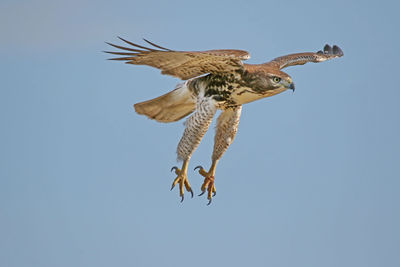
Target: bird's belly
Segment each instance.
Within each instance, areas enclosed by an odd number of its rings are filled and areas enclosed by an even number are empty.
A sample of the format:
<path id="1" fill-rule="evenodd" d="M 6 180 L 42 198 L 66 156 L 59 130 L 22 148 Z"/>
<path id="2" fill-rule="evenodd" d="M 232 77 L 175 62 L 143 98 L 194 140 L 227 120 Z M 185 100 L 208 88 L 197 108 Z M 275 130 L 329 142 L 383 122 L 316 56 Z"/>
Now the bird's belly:
<path id="1" fill-rule="evenodd" d="M 286 90 L 287 89 L 280 89 L 270 90 L 262 92 L 256 92 L 249 88 L 241 88 L 234 93 L 232 94 L 232 98 L 236 103 L 240 104 L 244 104 L 258 100 L 263 98 L 272 96 L 282 92 Z"/>

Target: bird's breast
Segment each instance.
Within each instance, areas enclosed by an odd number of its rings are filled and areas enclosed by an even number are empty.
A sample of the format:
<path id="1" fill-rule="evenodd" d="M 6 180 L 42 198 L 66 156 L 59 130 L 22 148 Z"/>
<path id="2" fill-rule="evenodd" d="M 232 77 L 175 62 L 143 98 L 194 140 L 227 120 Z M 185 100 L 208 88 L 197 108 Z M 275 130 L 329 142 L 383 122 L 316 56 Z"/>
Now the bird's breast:
<path id="1" fill-rule="evenodd" d="M 211 74 L 191 80 L 188 87 L 197 95 L 203 95 L 206 97 L 211 97 L 217 101 L 220 105 L 219 106 L 223 109 L 227 107 L 244 104 L 251 102 L 283 92 L 285 89 L 262 90 L 264 89 L 259 87 L 253 88 L 252 83 L 247 82 L 237 75 L 231 75 L 227 76 Z"/>
<path id="2" fill-rule="evenodd" d="M 231 96 L 232 100 L 239 104 L 244 104 L 258 100 L 263 98 L 272 96 L 280 93 L 286 90 L 285 88 L 279 89 L 270 90 L 259 92 L 261 91 L 254 91 L 252 88 L 248 87 L 241 87 L 239 88 L 233 92 Z"/>

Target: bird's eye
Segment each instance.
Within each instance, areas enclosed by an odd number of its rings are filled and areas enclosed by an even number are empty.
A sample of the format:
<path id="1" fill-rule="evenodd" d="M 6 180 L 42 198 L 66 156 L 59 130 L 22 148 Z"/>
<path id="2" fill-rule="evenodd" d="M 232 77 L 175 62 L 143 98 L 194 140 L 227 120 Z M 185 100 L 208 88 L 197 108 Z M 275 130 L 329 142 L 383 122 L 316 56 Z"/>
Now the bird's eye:
<path id="1" fill-rule="evenodd" d="M 277 77 L 273 77 L 273 81 L 276 83 L 279 83 L 281 80 L 281 78 Z"/>

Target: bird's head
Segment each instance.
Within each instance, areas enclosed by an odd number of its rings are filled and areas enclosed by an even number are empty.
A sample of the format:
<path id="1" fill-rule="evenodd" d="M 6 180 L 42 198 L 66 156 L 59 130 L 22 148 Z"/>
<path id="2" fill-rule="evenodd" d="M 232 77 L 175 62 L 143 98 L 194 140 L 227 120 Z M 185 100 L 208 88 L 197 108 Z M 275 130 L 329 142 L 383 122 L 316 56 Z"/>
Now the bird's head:
<path id="1" fill-rule="evenodd" d="M 286 73 L 279 70 L 267 70 L 264 74 L 266 79 L 265 81 L 272 90 L 277 89 L 281 89 L 279 90 L 286 89 L 295 90 L 295 86 L 293 82 L 291 77 Z"/>
<path id="2" fill-rule="evenodd" d="M 295 87 L 291 77 L 287 73 L 283 72 L 278 69 L 263 65 L 255 65 L 249 66 L 249 64 L 247 68 L 248 70 L 248 77 L 247 81 L 249 82 L 251 87 L 256 91 L 263 93 L 264 92 L 278 91 L 281 92 L 288 89 L 295 91 Z"/>

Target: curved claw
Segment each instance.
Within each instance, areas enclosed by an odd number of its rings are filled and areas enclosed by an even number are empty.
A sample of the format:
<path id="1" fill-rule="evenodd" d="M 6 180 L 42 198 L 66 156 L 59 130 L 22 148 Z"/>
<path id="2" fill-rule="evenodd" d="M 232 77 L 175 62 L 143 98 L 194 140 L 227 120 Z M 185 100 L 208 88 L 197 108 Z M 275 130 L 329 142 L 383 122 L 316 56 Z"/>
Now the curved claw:
<path id="1" fill-rule="evenodd" d="M 199 169 L 203 169 L 204 168 L 200 165 L 196 167 L 195 166 L 194 171 L 199 168 Z"/>
<path id="2" fill-rule="evenodd" d="M 201 196 L 207 191 L 202 191 L 202 193 L 201 193 L 197 196 Z"/>
<path id="3" fill-rule="evenodd" d="M 213 197 L 217 196 L 216 195 L 216 191 L 214 192 L 213 193 Z"/>
<path id="4" fill-rule="evenodd" d="M 193 198 L 194 194 L 193 190 L 191 188 L 189 192 L 191 193 L 191 198 Z"/>
<path id="5" fill-rule="evenodd" d="M 174 169 L 175 171 L 179 169 L 178 168 L 177 166 L 173 166 L 171 169 L 171 173 Z"/>
<path id="6" fill-rule="evenodd" d="M 174 189 L 175 185 L 173 183 L 170 190 L 171 191 Z"/>
<path id="7" fill-rule="evenodd" d="M 184 195 L 181 196 L 181 202 L 180 200 L 181 204 L 184 200 Z"/>
<path id="8" fill-rule="evenodd" d="M 207 206 L 209 206 L 211 204 L 212 200 L 212 198 L 210 198 L 208 203 Z"/>

